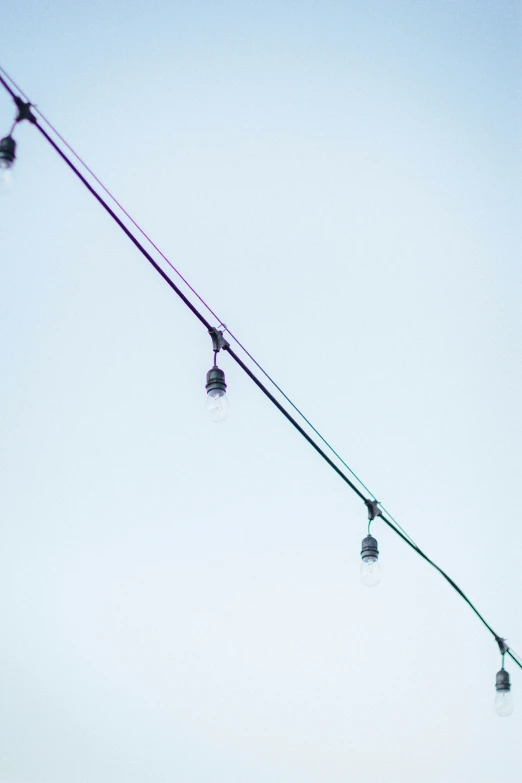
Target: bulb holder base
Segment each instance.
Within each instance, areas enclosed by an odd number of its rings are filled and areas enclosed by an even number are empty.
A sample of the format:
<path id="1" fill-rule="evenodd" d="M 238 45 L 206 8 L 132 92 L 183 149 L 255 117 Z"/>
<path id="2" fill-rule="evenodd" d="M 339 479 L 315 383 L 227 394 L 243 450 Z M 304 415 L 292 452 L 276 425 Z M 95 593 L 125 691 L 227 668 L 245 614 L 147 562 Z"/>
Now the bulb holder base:
<path id="1" fill-rule="evenodd" d="M 375 500 L 367 499 L 366 498 L 365 503 L 367 507 L 369 520 L 372 521 L 378 516 L 382 516 L 382 512 L 379 506 L 379 501 Z"/>
<path id="2" fill-rule="evenodd" d="M 214 327 L 212 327 L 208 330 L 211 337 L 213 346 L 213 351 L 216 353 L 223 349 L 225 350 L 231 347 L 229 343 L 224 337 L 223 331 L 220 330 Z"/>
<path id="3" fill-rule="evenodd" d="M 511 688 L 510 681 L 509 673 L 503 668 L 496 674 L 496 683 L 495 687 L 497 692 L 509 692 Z"/>
<path id="4" fill-rule="evenodd" d="M 207 394 L 215 390 L 219 390 L 225 393 L 226 391 L 227 385 L 225 381 L 225 372 L 216 366 L 214 366 L 207 372 L 206 379 L 206 386 Z"/>
<path id="5" fill-rule="evenodd" d="M 505 639 L 499 637 L 495 637 L 501 654 L 503 656 L 509 651 L 509 647 L 506 643 Z"/>
<path id="6" fill-rule="evenodd" d="M 373 558 L 377 561 L 379 554 L 378 547 L 378 543 L 376 539 L 371 535 L 367 535 L 362 542 L 361 553 L 361 557 L 364 561 L 367 558 Z"/>
<path id="7" fill-rule="evenodd" d="M 9 164 L 9 166 L 13 164 L 16 157 L 16 142 L 10 135 L 5 137 L 0 140 L 0 160 L 4 161 Z"/>
<path id="8" fill-rule="evenodd" d="M 26 120 L 33 124 L 37 124 L 37 120 L 32 111 L 31 110 L 32 104 L 29 102 L 25 103 L 19 96 L 14 96 L 14 101 L 17 107 L 18 115 L 16 119 L 16 123 Z"/>

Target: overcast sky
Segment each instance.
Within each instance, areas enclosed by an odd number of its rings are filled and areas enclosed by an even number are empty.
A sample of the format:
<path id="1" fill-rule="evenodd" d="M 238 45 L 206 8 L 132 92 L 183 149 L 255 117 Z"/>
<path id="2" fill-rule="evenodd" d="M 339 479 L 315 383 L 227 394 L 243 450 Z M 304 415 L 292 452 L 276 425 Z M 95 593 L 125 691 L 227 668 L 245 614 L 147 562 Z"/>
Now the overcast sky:
<path id="1" fill-rule="evenodd" d="M 212 364 L 211 342 L 204 329 L 91 198 L 34 128 L 19 126 L 15 187 L 1 199 L 0 586 L 0 782 L 13 783 L 517 783 L 521 780 L 522 672 L 510 661 L 515 713 L 505 720 L 494 715 L 494 681 L 501 659 L 493 638 L 442 578 L 377 520 L 372 529 L 379 542 L 382 583 L 372 590 L 359 584 L 360 544 L 366 532 L 366 509 L 225 354 L 222 358 L 231 406 L 230 420 L 216 427 L 205 417 L 205 374 Z M 522 653 L 521 415 L 521 4 L 510 0 L 178 1 L 3 0 L 1 64 L 105 182 L 177 266 L 421 546 L 459 582 L 498 633 Z M 11 99 L 0 90 L 0 136 L 8 133 L 14 113 Z"/>

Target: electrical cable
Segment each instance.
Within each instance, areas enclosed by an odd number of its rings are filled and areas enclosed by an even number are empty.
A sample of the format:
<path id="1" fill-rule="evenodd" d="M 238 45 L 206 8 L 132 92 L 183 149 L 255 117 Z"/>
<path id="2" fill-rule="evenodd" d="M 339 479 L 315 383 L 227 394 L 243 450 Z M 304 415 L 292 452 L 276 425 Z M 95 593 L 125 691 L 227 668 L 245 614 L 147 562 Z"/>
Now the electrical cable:
<path id="1" fill-rule="evenodd" d="M 370 495 L 373 500 L 378 500 L 372 492 L 335 449 L 270 375 L 261 365 L 210 306 L 200 295 L 183 275 L 143 229 L 74 149 L 45 116 L 37 106 L 32 106 L 40 117 L 114 203 L 163 259 L 216 320 L 222 325 L 227 333 L 292 407 L 298 414 L 363 488 Z M 0 65 L 0 71 L 29 104 L 29 98 Z M 386 508 L 383 504 L 379 504 L 398 528 L 407 536 L 410 541 L 415 542 Z"/>
<path id="2" fill-rule="evenodd" d="M 84 185 L 100 204 L 107 212 L 153 267 L 162 277 L 206 328 L 211 330 L 211 325 L 169 277 L 135 237 L 111 208 L 95 190 L 44 129 L 34 120 L 33 124 L 76 175 Z M 14 100 L 16 96 L 12 91 L 0 75 L 0 82 L 10 93 Z"/>
<path id="3" fill-rule="evenodd" d="M 33 115 L 30 120 L 48 142 L 117 224 L 146 259 L 205 327 L 208 331 L 212 330 L 211 325 L 195 306 L 169 277 L 111 208 L 86 179 L 58 145 L 41 126 Z M 223 347 L 231 357 L 316 451 L 334 470 L 369 508 L 372 503 L 330 458 L 274 396 L 228 344 Z M 503 641 L 488 623 L 471 601 L 451 577 L 427 555 L 379 509 L 378 514 L 386 525 L 398 535 L 411 548 L 430 565 L 437 570 L 450 585 L 463 599 L 493 636 L 500 647 Z M 0 82 L 16 102 L 18 97 L 0 75 Z M 515 663 L 522 669 L 522 663 L 508 647 L 507 652 Z"/>
<path id="4" fill-rule="evenodd" d="M 483 616 L 462 590 L 451 577 L 416 545 L 412 544 L 384 515 L 380 515 L 384 523 L 387 525 L 409 545 L 421 557 L 429 564 L 439 572 L 443 577 L 464 600 L 494 637 L 498 644 L 503 640 L 487 622 Z M 518 666 L 522 669 L 522 663 L 518 661 L 515 657 L 511 656 Z"/>
<path id="5" fill-rule="evenodd" d="M 89 183 L 78 169 L 36 120 L 33 124 L 50 144 L 90 192 L 124 232 L 142 254 L 182 300 L 205 327 L 208 332 L 212 329 L 211 325 L 154 260 L 148 252 L 111 208 Z M 271 401 L 275 405 L 314 448 L 365 503 L 366 499 L 364 495 L 321 449 L 298 423 L 284 408 L 269 391 L 256 377 L 243 361 L 227 346 L 227 351 L 240 367 L 248 374 Z M 15 95 L 0 75 L 0 81 L 8 90 L 14 99 Z"/>
<path id="6" fill-rule="evenodd" d="M 521 668 L 522 668 L 522 661 L 520 656 L 514 651 L 513 651 L 511 647 L 508 647 L 507 652 L 507 653 L 517 665 Z"/>
<path id="7" fill-rule="evenodd" d="M 182 274 L 147 234 L 124 207 L 97 176 L 94 172 L 67 141 L 44 115 L 37 106 L 31 104 L 32 107 L 51 130 L 109 197 L 113 202 L 149 243 L 159 254 L 211 314 L 221 323 L 222 323 L 217 315 Z M 0 71 L 11 83 L 28 103 L 30 103 L 28 96 L 24 93 L 4 69 L 0 65 Z"/>
<path id="8" fill-rule="evenodd" d="M 35 105 L 34 108 L 41 118 L 109 197 L 149 243 L 159 254 L 204 306 L 218 321 L 229 335 L 306 423 L 363 488 L 367 491 L 374 501 L 378 499 L 348 464 L 299 408 L 233 333 L 230 329 L 193 287 L 183 275 L 110 191 L 81 157 Z M 409 534 L 401 526 L 384 505 L 380 503 L 381 507 L 394 523 L 412 543 L 415 543 Z M 0 65 L 0 71 L 29 103 L 29 98 Z"/>
<path id="9" fill-rule="evenodd" d="M 228 345 L 223 348 L 260 389 L 298 431 L 323 458 L 350 487 L 358 496 L 362 500 L 366 503 L 366 499 L 364 495 L 356 486 L 335 464 L 320 447 L 277 400 L 266 387 L 240 358 Z"/>

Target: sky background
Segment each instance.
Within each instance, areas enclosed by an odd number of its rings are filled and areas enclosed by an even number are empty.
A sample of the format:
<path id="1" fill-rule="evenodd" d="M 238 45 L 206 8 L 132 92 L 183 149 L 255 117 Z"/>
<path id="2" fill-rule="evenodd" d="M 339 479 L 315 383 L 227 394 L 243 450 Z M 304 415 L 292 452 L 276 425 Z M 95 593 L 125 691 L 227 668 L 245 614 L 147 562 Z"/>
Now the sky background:
<path id="1" fill-rule="evenodd" d="M 359 583 L 360 543 L 366 531 L 366 509 L 225 354 L 222 359 L 232 411 L 226 424 L 214 426 L 205 418 L 205 374 L 212 362 L 211 341 L 201 326 L 28 123 L 17 128 L 16 183 L 1 200 L 0 573 L 0 783 L 430 783 L 517 783 L 521 780 L 522 672 L 510 661 L 515 713 L 502 721 L 493 712 L 495 674 L 501 661 L 494 639 L 442 578 L 378 521 L 372 526 L 381 551 L 382 583 L 372 591 Z M 1 64 L 104 181 L 211 306 L 318 427 L 418 543 L 459 582 L 498 633 L 522 653 L 521 415 L 521 5 L 510 0 L 356 0 L 311 2 L 86 2 L 3 0 Z M 1 93 L 0 123 L 7 134 L 14 114 L 10 97 Z"/>

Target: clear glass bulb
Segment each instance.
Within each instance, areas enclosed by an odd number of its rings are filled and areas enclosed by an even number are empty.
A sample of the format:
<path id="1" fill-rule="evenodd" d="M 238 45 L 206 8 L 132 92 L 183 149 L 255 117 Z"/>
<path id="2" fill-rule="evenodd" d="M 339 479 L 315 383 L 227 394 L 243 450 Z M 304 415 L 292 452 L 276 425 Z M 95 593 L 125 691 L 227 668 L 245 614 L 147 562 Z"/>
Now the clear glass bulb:
<path id="1" fill-rule="evenodd" d="M 364 557 L 361 563 L 360 579 L 363 584 L 369 587 L 377 586 L 381 579 L 381 569 L 377 558 L 373 557 Z"/>
<path id="2" fill-rule="evenodd" d="M 4 159 L 0 159 L 0 192 L 6 192 L 10 190 L 12 186 L 13 180 L 12 162 L 8 161 Z"/>
<path id="3" fill-rule="evenodd" d="M 502 717 L 506 717 L 512 714 L 513 710 L 513 704 L 511 691 L 497 691 L 495 697 L 495 711 L 498 716 Z"/>
<path id="4" fill-rule="evenodd" d="M 211 421 L 215 423 L 221 423 L 228 417 L 230 406 L 228 399 L 224 390 L 220 389 L 213 389 L 207 393 L 206 409 Z"/>

